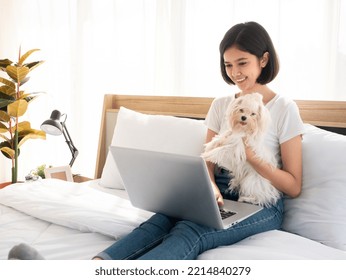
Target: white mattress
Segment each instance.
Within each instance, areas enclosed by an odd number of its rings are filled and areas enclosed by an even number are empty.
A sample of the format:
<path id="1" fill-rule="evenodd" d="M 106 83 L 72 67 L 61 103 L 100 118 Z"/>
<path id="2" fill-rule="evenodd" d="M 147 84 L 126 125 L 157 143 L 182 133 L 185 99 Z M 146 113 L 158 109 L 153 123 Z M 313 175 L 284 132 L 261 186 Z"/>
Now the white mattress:
<path id="1" fill-rule="evenodd" d="M 43 180 L 38 183 L 21 184 L 25 186 L 13 185 L 4 189 L 0 190 L 0 259 L 6 259 L 9 249 L 20 242 L 24 242 L 37 248 L 45 258 L 53 260 L 83 260 L 92 258 L 95 254 L 109 246 L 114 242 L 152 214 L 132 207 L 128 201 L 124 190 L 105 189 L 100 187 L 97 180 L 79 184 L 52 180 Z M 274 230 L 256 235 L 230 246 L 221 247 L 205 252 L 198 259 L 264 259 L 268 260 L 277 259 L 281 260 L 290 259 L 346 259 L 346 252 L 332 248 L 299 236 L 278 230 Z M 92 202 L 87 204 L 85 200 Z"/>

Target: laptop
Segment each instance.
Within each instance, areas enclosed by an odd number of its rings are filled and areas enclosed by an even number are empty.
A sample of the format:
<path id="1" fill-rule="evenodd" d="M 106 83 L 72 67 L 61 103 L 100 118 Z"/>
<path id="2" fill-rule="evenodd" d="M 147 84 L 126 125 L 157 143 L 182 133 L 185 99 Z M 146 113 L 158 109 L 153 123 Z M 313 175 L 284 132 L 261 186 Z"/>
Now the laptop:
<path id="1" fill-rule="evenodd" d="M 224 206 L 220 210 L 215 198 L 205 161 L 200 157 L 166 153 L 114 146 L 110 146 L 110 151 L 115 161 L 132 205 L 138 208 L 156 213 L 161 213 L 173 217 L 190 221 L 218 229 L 223 229 L 228 228 L 243 220 L 262 209 L 261 206 L 229 200 L 224 200 Z"/>

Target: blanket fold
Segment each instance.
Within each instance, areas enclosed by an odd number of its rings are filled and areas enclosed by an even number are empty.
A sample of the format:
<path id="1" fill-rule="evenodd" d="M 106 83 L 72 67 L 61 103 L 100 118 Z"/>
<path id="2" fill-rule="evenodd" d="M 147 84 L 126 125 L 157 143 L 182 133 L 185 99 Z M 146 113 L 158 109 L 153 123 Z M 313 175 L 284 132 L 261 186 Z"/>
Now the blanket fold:
<path id="1" fill-rule="evenodd" d="M 17 183 L 0 190 L 0 203 L 37 218 L 45 221 L 79 230 L 83 232 L 96 232 L 113 237 L 117 239 L 133 230 L 137 226 L 150 217 L 152 213 L 138 209 L 132 206 L 128 200 L 103 192 L 81 184 L 54 179 L 46 179 L 27 183 Z"/>

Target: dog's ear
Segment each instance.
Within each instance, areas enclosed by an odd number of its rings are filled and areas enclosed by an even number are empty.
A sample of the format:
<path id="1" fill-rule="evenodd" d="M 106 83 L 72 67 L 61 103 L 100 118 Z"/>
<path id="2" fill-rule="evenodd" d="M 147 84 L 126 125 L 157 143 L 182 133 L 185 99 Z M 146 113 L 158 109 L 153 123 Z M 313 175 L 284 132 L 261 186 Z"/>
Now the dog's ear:
<path id="1" fill-rule="evenodd" d="M 261 94 L 257 93 L 253 93 L 252 95 L 253 101 L 257 103 L 256 105 L 258 106 L 257 113 L 257 127 L 258 125 L 256 132 L 258 134 L 262 134 L 267 128 L 270 122 L 270 114 L 268 110 L 263 103 L 263 97 Z"/>
<path id="2" fill-rule="evenodd" d="M 259 102 L 263 103 L 263 96 L 261 94 L 257 93 L 253 93 L 252 96 L 253 97 L 255 101 L 261 103 Z"/>
<path id="3" fill-rule="evenodd" d="M 234 100 L 229 103 L 231 104 L 229 104 L 225 114 L 226 122 L 228 125 L 228 129 L 231 130 L 233 125 L 232 126 L 232 121 L 231 121 L 233 114 L 239 107 L 242 102 L 242 99 L 240 98 L 235 98 Z"/>
<path id="4" fill-rule="evenodd" d="M 234 111 L 236 111 L 241 104 L 243 100 L 241 98 L 237 98 L 235 99 L 229 104 L 227 109 L 226 112 L 226 117 L 228 118 L 232 115 Z"/>
<path id="5" fill-rule="evenodd" d="M 241 104 L 243 103 L 243 99 L 241 98 L 237 98 L 233 100 L 230 104 L 229 109 L 228 107 L 229 111 L 228 110 L 229 114 L 229 115 L 234 111 L 238 109 Z"/>

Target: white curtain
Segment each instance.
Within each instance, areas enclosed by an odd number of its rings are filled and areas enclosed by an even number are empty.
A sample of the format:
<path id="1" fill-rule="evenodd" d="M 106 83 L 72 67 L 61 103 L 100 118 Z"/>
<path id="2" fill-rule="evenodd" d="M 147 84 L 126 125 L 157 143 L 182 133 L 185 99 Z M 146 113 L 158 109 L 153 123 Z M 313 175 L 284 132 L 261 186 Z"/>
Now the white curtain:
<path id="1" fill-rule="evenodd" d="M 49 117 L 52 110 L 57 109 L 67 114 L 67 126 L 72 138 L 80 153 L 73 167 L 73 171 L 93 178 L 95 165 L 103 97 L 104 93 L 129 94 L 207 96 L 214 97 L 231 93 L 236 89 L 225 84 L 220 76 L 218 45 L 224 34 L 233 24 L 246 21 L 256 21 L 262 24 L 271 35 L 280 57 L 281 67 L 279 75 L 271 86 L 277 93 L 299 99 L 346 100 L 346 86 L 344 82 L 346 74 L 346 1 L 341 0 L 111 0 L 0 0 L 0 58 L 16 59 L 19 46 L 25 51 L 34 48 L 41 48 L 40 52 L 34 54 L 31 59 L 42 59 L 46 62 L 32 72 L 30 81 L 26 86 L 28 91 L 45 91 L 43 95 L 30 105 L 27 116 L 33 127 L 38 128 L 43 121 Z M 58 166 L 68 164 L 71 156 L 62 136 L 56 137 L 48 135 L 46 140 L 30 140 L 22 146 L 19 171 L 21 179 L 32 169 L 41 164 Z M 10 161 L 0 156 L 0 181 L 10 180 Z"/>

